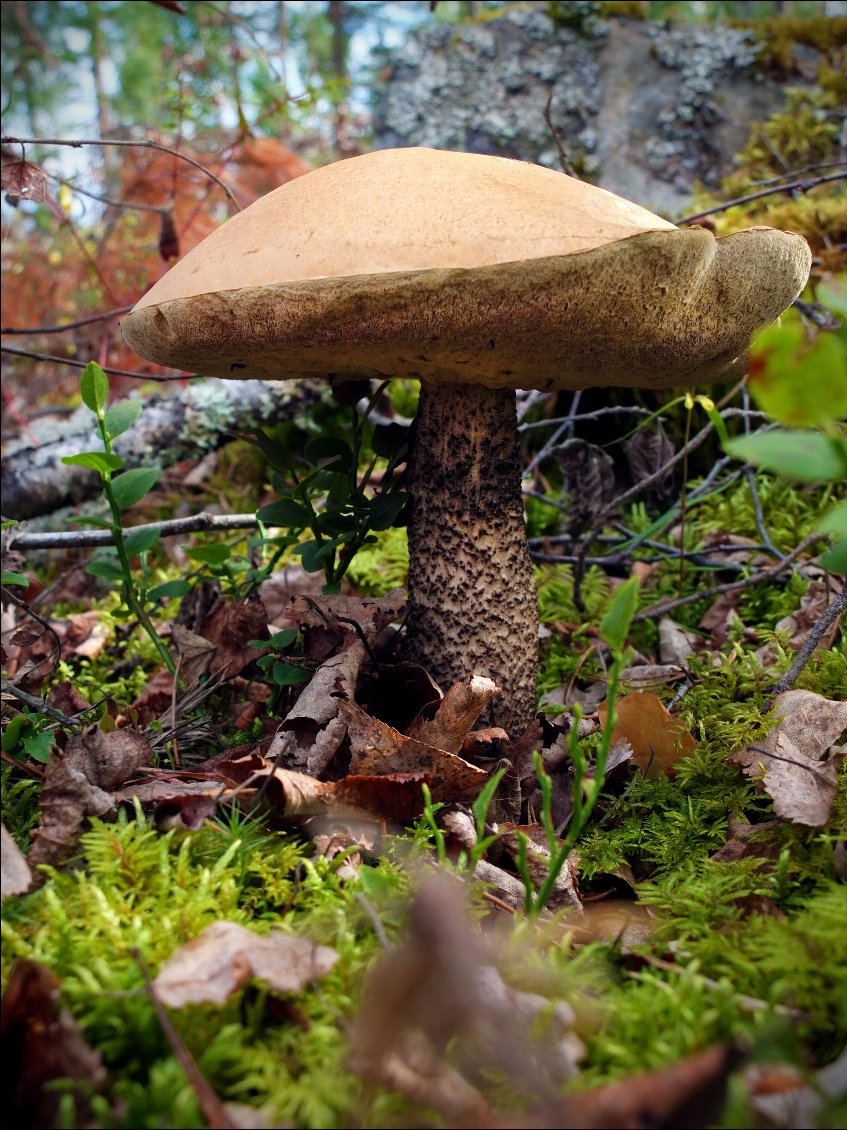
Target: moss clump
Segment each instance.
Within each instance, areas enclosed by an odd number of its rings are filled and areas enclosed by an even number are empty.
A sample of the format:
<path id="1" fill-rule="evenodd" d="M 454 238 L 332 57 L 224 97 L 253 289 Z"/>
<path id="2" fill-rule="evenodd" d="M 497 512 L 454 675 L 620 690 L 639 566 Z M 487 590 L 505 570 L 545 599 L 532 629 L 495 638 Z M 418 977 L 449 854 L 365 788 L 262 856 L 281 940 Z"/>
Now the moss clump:
<path id="1" fill-rule="evenodd" d="M 758 58 L 761 65 L 772 69 L 785 78 L 797 72 L 799 68 L 795 52 L 796 45 L 810 47 L 824 54 L 832 60 L 836 54 L 847 46 L 847 17 L 821 15 L 802 18 L 784 16 L 767 19 L 753 19 L 733 18 L 727 21 L 730 26 L 749 30 L 759 45 Z"/>
<path id="2" fill-rule="evenodd" d="M 364 972 L 379 947 L 371 921 L 327 860 L 309 858 L 309 848 L 290 836 L 265 833 L 243 821 L 233 829 L 216 824 L 179 840 L 174 832 L 161 836 L 138 815 L 111 825 L 96 821 L 82 839 L 81 867 L 70 874 L 49 870 L 45 887 L 30 896 L 5 900 L 2 926 L 4 984 L 13 961 L 26 956 L 45 963 L 61 980 L 63 1001 L 103 1057 L 111 1077 L 110 1092 L 95 1102 L 101 1126 L 203 1126 L 195 1096 L 163 1036 L 131 951 L 137 949 L 153 975 L 177 947 L 220 918 L 237 921 L 263 934 L 273 925 L 308 936 L 337 950 L 341 960 L 316 991 L 298 996 L 299 1024 L 257 983 L 249 984 L 221 1008 L 198 1004 L 172 1013 L 176 1028 L 222 1099 L 245 1102 L 268 1109 L 272 1125 L 294 1120 L 299 1126 L 324 1127 L 357 1121 L 362 1089 L 358 1080 L 342 1068 L 347 1048 L 342 1025 L 355 1009 Z M 398 925 L 390 900 L 405 886 L 387 862 L 380 867 L 383 886 L 371 882 L 368 898 L 379 905 L 384 928 L 391 934 Z M 115 1103 L 126 1109 L 116 1122 Z"/>
<path id="3" fill-rule="evenodd" d="M 371 535 L 374 540 L 360 548 L 348 567 L 347 576 L 361 594 L 369 596 L 382 596 L 394 589 L 406 584 L 409 562 L 407 533 L 405 528 L 395 527 Z"/>

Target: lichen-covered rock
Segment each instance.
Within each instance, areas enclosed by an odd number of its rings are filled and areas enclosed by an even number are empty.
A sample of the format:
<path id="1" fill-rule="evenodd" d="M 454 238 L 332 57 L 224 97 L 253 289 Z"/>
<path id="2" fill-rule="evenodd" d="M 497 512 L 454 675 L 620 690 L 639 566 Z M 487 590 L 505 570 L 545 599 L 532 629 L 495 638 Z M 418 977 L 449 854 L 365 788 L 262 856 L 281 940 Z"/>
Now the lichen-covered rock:
<path id="1" fill-rule="evenodd" d="M 392 56 L 391 74 L 374 119 L 378 147 L 423 146 L 511 156 L 558 168 L 559 154 L 544 112 L 549 100 L 549 117 L 563 140 L 571 165 L 595 183 L 672 216 L 685 209 L 697 182 L 714 186 L 730 169 L 731 156 L 745 146 L 751 126 L 782 106 L 783 88 L 757 63 L 758 47 L 750 32 L 719 25 L 681 25 L 626 19 L 592 20 L 576 28 L 554 24 L 539 4 L 483 23 L 455 25 L 439 24 L 414 33 Z"/>

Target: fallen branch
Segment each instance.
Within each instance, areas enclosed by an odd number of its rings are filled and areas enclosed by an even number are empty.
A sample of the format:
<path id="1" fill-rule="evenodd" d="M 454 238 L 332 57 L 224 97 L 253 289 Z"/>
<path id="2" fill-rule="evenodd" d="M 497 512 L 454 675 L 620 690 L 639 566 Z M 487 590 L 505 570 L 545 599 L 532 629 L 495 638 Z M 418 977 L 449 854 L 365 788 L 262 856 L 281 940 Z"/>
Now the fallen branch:
<path id="1" fill-rule="evenodd" d="M 7 535 L 7 548 L 21 552 L 54 549 L 69 550 L 73 549 L 96 548 L 113 545 L 114 541 L 111 531 L 100 529 L 84 529 L 60 532 L 31 532 L 23 530 L 17 534 L 13 528 Z M 188 517 L 125 527 L 124 532 L 126 536 L 143 531 L 158 529 L 162 537 L 166 537 L 198 532 L 256 529 L 258 524 L 255 514 L 215 515 L 204 511 Z"/>
<path id="2" fill-rule="evenodd" d="M 731 582 L 695 592 L 686 596 L 658 602 L 640 610 L 633 618 L 633 622 L 657 618 L 685 605 L 701 600 L 709 599 L 727 592 L 737 591 L 774 578 L 783 572 L 803 553 L 817 542 L 821 541 L 824 535 L 813 533 L 806 538 L 780 561 L 770 568 L 752 574 L 743 580 Z"/>
<path id="3" fill-rule="evenodd" d="M 837 596 L 825 610 L 811 630 L 790 668 L 780 679 L 773 688 L 772 695 L 777 696 L 792 688 L 826 632 L 836 619 L 847 607 L 847 582 L 845 582 Z"/>
<path id="4" fill-rule="evenodd" d="M 691 215 L 686 216 L 676 221 L 678 226 L 686 224 L 694 223 L 706 217 L 761 198 L 787 192 L 805 192 L 819 185 L 839 180 L 847 179 L 847 171 L 817 177 L 806 180 L 797 180 L 735 198 L 724 203 Z"/>
<path id="5" fill-rule="evenodd" d="M 314 406 L 322 396 L 320 385 L 307 381 L 279 382 L 208 380 L 190 384 L 169 396 L 149 397 L 135 426 L 116 441 L 115 450 L 128 468 L 157 463 L 164 468 L 185 459 L 195 459 L 227 443 L 238 432 L 254 430 L 263 425 L 290 418 Z M 23 447 L 2 458 L 3 516 L 20 520 L 33 518 L 100 495 L 100 478 L 94 471 L 62 464 L 62 457 L 88 450 L 99 450 L 102 446 L 86 409 L 80 415 L 64 424 L 61 438 L 38 447 Z"/>

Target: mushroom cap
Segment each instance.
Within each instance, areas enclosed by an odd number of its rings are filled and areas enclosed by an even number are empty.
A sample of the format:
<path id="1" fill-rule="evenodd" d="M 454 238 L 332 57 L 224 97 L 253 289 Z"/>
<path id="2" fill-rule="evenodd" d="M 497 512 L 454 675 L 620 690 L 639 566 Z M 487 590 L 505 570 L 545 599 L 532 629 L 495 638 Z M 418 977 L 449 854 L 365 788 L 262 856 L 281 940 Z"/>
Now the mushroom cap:
<path id="1" fill-rule="evenodd" d="M 162 364 L 225 378 L 287 379 L 312 374 L 346 379 L 401 376 L 446 383 L 546 389 L 617 385 L 659 388 L 718 379 L 744 351 L 754 330 L 776 318 L 803 289 L 812 259 L 807 243 L 798 235 L 759 227 L 718 238 L 704 228 L 679 228 L 614 194 L 542 167 L 498 157 L 420 149 L 380 150 L 329 165 L 283 185 L 225 223 L 174 266 L 121 322 L 124 338 L 139 354 Z"/>

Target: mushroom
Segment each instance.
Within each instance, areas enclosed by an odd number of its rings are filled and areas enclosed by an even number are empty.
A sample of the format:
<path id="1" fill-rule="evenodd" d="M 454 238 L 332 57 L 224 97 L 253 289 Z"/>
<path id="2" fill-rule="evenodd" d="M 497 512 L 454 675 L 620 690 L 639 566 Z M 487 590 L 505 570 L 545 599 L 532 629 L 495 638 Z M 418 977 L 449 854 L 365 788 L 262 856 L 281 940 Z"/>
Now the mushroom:
<path id="1" fill-rule="evenodd" d="M 472 672 L 493 678 L 504 691 L 496 722 L 515 732 L 533 715 L 537 654 L 537 607 L 521 497 L 514 390 L 630 386 L 658 389 L 714 381 L 731 372 L 754 330 L 776 318 L 796 297 L 808 278 L 811 251 L 800 236 L 760 227 L 717 238 L 705 228 L 678 228 L 629 201 L 555 171 L 505 158 L 412 148 L 378 151 L 328 165 L 278 188 L 218 228 L 156 283 L 121 323 L 126 341 L 139 354 L 162 364 L 217 377 L 283 379 L 313 374 L 335 379 L 419 377 L 422 391 L 410 468 L 410 556 L 407 652 L 446 686 Z"/>

